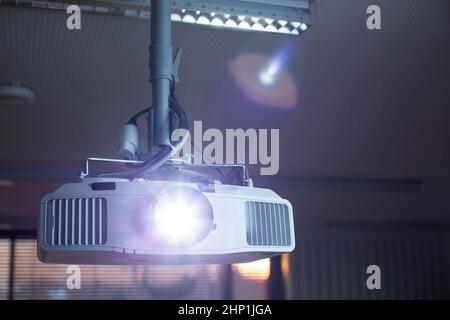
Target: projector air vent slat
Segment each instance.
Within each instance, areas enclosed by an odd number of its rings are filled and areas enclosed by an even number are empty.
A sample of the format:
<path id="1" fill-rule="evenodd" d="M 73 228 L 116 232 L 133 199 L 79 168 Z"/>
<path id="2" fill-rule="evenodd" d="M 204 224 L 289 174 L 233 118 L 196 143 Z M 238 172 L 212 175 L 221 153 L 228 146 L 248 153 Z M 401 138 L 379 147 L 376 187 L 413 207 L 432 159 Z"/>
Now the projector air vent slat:
<path id="1" fill-rule="evenodd" d="M 106 224 L 107 218 L 107 207 L 105 198 L 64 198 L 62 199 L 52 199 L 47 202 L 45 215 L 46 223 L 45 235 L 46 243 L 50 245 L 63 245 L 67 246 L 74 245 L 78 246 L 87 245 L 102 245 L 106 243 L 107 235 L 107 228 Z"/>
<path id="2" fill-rule="evenodd" d="M 246 227 L 247 243 L 251 246 L 291 246 L 291 238 L 289 218 L 289 210 L 287 205 L 281 204 L 252 201 L 246 201 Z"/>

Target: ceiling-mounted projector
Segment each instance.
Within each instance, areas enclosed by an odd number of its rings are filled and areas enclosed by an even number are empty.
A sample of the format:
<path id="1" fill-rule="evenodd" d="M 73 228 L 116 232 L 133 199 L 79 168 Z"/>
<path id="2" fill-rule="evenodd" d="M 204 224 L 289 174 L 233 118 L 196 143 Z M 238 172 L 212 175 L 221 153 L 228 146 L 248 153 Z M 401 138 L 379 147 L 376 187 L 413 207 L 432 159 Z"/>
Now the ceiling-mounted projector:
<path id="1" fill-rule="evenodd" d="M 258 188 L 229 185 L 211 185 L 174 181 L 151 181 L 140 179 L 129 181 L 122 179 L 86 179 L 82 182 L 65 184 L 42 200 L 40 216 L 38 256 L 41 261 L 53 263 L 98 264 L 181 264 L 246 262 L 268 257 L 293 250 L 295 245 L 292 207 L 288 201 L 281 198 L 271 190 Z"/>
<path id="2" fill-rule="evenodd" d="M 306 24 L 312 24 L 313 0 L 267 0 L 181 1 L 151 0 L 150 80 L 152 84 L 152 106 L 137 113 L 124 124 L 119 147 L 120 159 L 88 158 L 80 182 L 65 184 L 42 200 L 38 231 L 38 257 L 42 262 L 80 264 L 165 264 L 232 263 L 253 261 L 294 250 L 295 244 L 293 213 L 291 204 L 271 190 L 254 187 L 244 165 L 193 164 L 191 159 L 175 160 L 174 156 L 189 139 L 189 123 L 187 115 L 176 99 L 175 92 L 181 53 L 180 49 L 172 58 L 171 21 L 175 14 L 184 14 L 182 21 L 189 22 L 195 13 L 198 24 L 210 21 L 216 27 L 219 18 L 227 19 L 225 25 L 238 21 L 241 28 L 260 31 L 264 24 L 265 31 L 295 34 L 306 30 Z M 125 170 L 92 175 L 89 171 L 89 161 L 102 161 L 126 164 Z M 138 119 L 147 115 L 147 153 L 139 148 Z M 175 142 L 171 138 L 176 129 L 185 131 Z M 132 1 L 122 1 L 127 7 Z"/>

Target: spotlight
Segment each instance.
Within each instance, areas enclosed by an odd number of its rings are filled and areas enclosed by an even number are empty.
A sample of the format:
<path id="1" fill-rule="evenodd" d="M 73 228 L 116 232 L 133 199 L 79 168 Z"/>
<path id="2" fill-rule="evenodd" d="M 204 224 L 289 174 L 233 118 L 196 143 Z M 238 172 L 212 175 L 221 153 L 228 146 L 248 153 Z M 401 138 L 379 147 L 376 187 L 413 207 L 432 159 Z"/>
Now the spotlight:
<path id="1" fill-rule="evenodd" d="M 194 189 L 186 187 L 166 190 L 159 196 L 154 209 L 155 228 L 158 234 L 162 237 L 170 244 L 177 247 L 183 247 L 190 246 L 203 240 L 213 228 L 213 212 L 210 204 L 207 198 L 201 193 Z"/>

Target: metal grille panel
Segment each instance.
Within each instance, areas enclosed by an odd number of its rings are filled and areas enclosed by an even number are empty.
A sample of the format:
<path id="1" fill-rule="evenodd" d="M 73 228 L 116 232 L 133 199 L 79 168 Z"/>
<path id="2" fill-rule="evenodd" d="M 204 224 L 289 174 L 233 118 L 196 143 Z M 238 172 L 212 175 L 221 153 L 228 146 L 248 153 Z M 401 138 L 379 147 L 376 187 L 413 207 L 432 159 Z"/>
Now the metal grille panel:
<path id="1" fill-rule="evenodd" d="M 106 243 L 107 237 L 107 206 L 105 198 L 65 198 L 61 199 L 52 199 L 47 202 L 45 219 L 46 231 L 45 237 L 47 245 L 102 245 Z"/>
<path id="2" fill-rule="evenodd" d="M 291 237 L 289 215 L 289 210 L 287 205 L 283 204 L 279 204 L 253 201 L 246 201 L 246 227 L 247 243 L 251 246 L 291 246 Z"/>

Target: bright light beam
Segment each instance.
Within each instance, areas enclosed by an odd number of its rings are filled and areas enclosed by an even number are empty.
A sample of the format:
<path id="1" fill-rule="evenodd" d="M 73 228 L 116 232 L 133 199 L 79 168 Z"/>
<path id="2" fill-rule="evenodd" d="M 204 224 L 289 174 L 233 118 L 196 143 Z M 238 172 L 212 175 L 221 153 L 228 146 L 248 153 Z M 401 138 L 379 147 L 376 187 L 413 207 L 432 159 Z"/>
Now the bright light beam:
<path id="1" fill-rule="evenodd" d="M 200 241 L 206 237 L 212 228 L 213 218 L 212 209 L 208 200 L 204 195 L 194 189 L 186 188 L 181 188 L 166 191 L 161 193 L 154 208 L 154 220 L 157 234 L 171 245 L 178 246 L 190 246 Z"/>
<path id="2" fill-rule="evenodd" d="M 275 56 L 270 62 L 268 66 L 259 74 L 259 79 L 262 84 L 268 86 L 273 85 L 277 79 L 278 75 L 282 70 L 284 66 L 288 61 L 291 55 L 292 49 L 288 46 L 284 46 L 286 47 L 281 48 Z"/>
<path id="3" fill-rule="evenodd" d="M 190 242 L 192 237 L 197 231 L 198 226 L 200 223 L 196 214 L 196 210 L 200 210 L 191 202 L 192 200 L 188 199 L 184 199 L 180 197 L 175 199 L 171 199 L 167 197 L 159 200 L 155 212 L 155 216 L 157 228 L 157 231 L 169 241 L 176 244 L 186 242 Z"/>
<path id="4" fill-rule="evenodd" d="M 280 63 L 279 59 L 274 59 L 267 68 L 260 73 L 259 78 L 262 84 L 265 85 L 273 85 L 279 72 L 281 63 Z"/>

